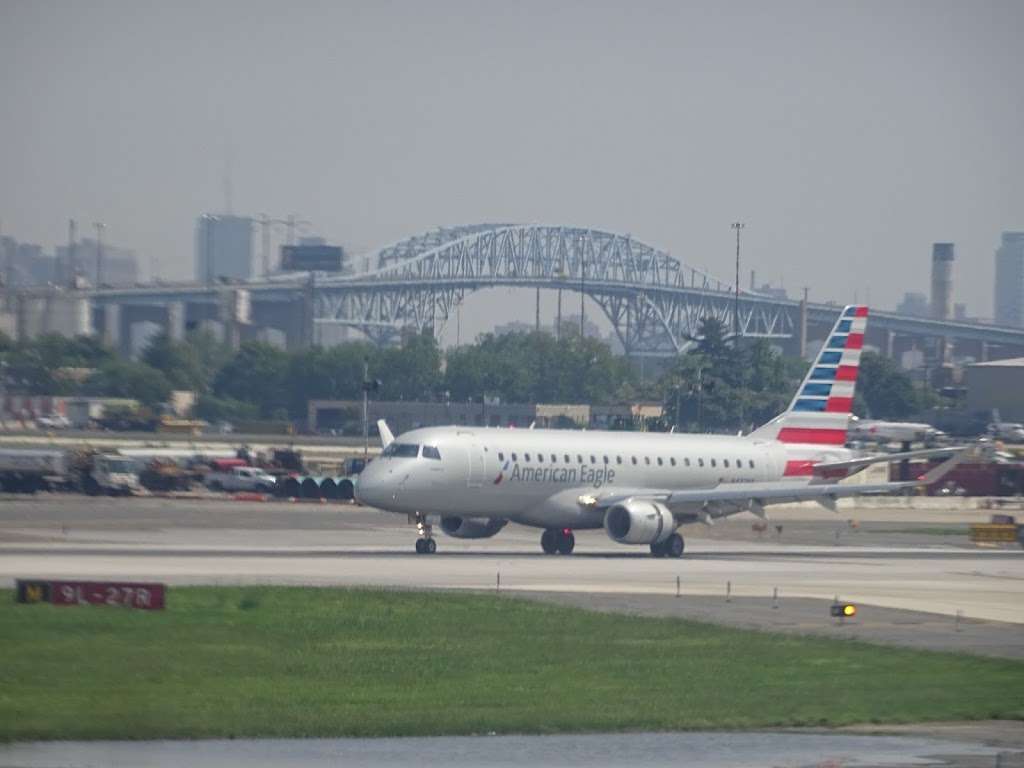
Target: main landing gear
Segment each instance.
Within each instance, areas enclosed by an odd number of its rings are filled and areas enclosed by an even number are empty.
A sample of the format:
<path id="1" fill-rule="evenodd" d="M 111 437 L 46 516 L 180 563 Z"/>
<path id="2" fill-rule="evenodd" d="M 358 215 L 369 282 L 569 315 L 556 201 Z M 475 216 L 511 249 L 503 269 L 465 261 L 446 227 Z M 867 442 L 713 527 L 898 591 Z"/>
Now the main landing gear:
<path id="1" fill-rule="evenodd" d="M 683 537 L 679 533 L 674 533 L 664 541 L 659 543 L 651 543 L 650 549 L 653 556 L 661 558 L 661 557 L 680 558 L 683 554 L 685 546 Z"/>
<path id="2" fill-rule="evenodd" d="M 575 539 L 571 529 L 546 529 L 541 536 L 541 545 L 545 554 L 552 555 L 557 553 L 567 555 L 573 552 L 575 544 Z"/>
<path id="3" fill-rule="evenodd" d="M 432 525 L 428 523 L 425 516 L 417 512 L 414 517 L 414 521 L 421 538 L 417 539 L 415 547 L 417 554 L 435 554 L 437 546 L 432 536 Z"/>

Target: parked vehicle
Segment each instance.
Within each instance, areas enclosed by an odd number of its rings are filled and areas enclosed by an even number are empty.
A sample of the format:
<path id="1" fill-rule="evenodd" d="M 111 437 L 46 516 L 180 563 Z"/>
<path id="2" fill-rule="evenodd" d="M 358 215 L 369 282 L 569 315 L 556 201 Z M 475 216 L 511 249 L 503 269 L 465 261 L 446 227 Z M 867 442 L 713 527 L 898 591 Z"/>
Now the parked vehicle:
<path id="1" fill-rule="evenodd" d="M 205 485 L 210 489 L 216 491 L 250 491 L 269 492 L 273 491 L 276 485 L 276 478 L 259 468 L 248 466 L 236 466 L 227 471 L 212 471 L 205 477 Z"/>
<path id="2" fill-rule="evenodd" d="M 0 454 L 0 487 L 7 492 L 24 493 L 34 493 L 40 490 L 53 490 L 60 489 L 84 492 L 93 495 L 107 494 L 124 495 L 136 493 L 141 489 L 135 463 L 131 458 L 117 454 L 104 454 L 42 449 L 1 449 Z"/>

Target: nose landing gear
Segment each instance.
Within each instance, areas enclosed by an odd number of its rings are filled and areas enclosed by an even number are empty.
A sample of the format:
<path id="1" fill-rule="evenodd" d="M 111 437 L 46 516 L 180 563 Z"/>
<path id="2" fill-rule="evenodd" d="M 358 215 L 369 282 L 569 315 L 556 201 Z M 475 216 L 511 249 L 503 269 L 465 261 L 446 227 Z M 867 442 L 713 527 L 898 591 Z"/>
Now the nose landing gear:
<path id="1" fill-rule="evenodd" d="M 421 538 L 417 539 L 415 547 L 417 554 L 434 554 L 437 548 L 436 543 L 432 536 L 432 525 L 428 523 L 426 517 L 419 513 L 415 513 L 414 520 Z"/>
<path id="2" fill-rule="evenodd" d="M 541 546 L 545 554 L 552 555 L 558 553 L 567 555 L 573 552 L 575 544 L 575 538 L 571 529 L 546 529 L 541 536 Z"/>

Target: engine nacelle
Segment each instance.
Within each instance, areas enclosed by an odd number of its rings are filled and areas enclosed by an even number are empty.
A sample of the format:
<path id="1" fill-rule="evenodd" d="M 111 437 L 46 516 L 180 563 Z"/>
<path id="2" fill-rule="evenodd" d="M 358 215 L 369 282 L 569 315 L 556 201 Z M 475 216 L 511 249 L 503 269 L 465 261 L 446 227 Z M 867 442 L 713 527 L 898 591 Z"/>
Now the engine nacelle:
<path id="1" fill-rule="evenodd" d="M 507 524 L 508 520 L 497 518 L 470 518 L 455 516 L 446 516 L 441 518 L 441 529 L 450 536 L 463 539 L 479 539 L 492 537 L 500 531 Z"/>
<path id="2" fill-rule="evenodd" d="M 621 544 L 651 544 L 660 543 L 669 538 L 676 529 L 676 522 L 670 510 L 659 502 L 632 499 L 610 507 L 605 515 L 604 522 L 605 530 L 611 539 Z"/>

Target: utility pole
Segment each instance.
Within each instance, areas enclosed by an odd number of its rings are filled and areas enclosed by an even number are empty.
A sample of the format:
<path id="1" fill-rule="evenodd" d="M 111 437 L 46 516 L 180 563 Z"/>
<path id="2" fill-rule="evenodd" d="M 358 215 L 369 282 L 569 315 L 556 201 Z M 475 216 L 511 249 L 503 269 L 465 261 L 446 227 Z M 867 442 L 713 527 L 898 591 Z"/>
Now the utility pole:
<path id="1" fill-rule="evenodd" d="M 540 290 L 539 285 L 536 289 L 535 304 L 535 330 L 538 334 L 540 331 Z"/>
<path id="2" fill-rule="evenodd" d="M 368 371 L 369 363 L 368 358 L 364 358 L 363 374 L 363 427 L 364 449 L 364 461 L 368 456 L 368 399 L 370 382 L 369 381 Z"/>
<path id="3" fill-rule="evenodd" d="M 586 265 L 584 244 L 582 234 L 578 239 L 580 262 L 580 331 L 581 342 L 585 335 L 585 267 Z"/>
<path id="4" fill-rule="evenodd" d="M 101 287 L 103 280 L 103 258 L 102 235 L 105 225 L 101 222 L 94 222 L 94 226 L 96 230 L 96 287 Z"/>
<path id="5" fill-rule="evenodd" d="M 740 285 L 740 233 L 746 224 L 738 221 L 731 224 L 731 228 L 735 230 L 736 234 L 736 257 L 735 280 L 734 319 L 733 320 L 734 344 L 739 345 L 740 329 L 739 307 Z"/>

